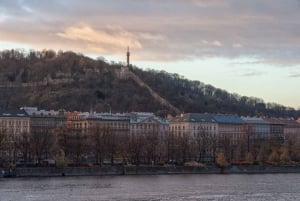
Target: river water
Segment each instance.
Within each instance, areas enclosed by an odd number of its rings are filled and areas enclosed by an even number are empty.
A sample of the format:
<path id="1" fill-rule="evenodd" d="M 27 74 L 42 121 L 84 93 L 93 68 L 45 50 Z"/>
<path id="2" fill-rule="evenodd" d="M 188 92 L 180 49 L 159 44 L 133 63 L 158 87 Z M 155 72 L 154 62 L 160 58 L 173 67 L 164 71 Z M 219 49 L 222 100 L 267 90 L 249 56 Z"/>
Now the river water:
<path id="1" fill-rule="evenodd" d="M 222 175 L 213 174 L 207 175 L 201 175 L 169 175 L 147 176 L 121 176 L 75 177 L 34 178 L 16 178 L 6 179 L 0 178 L 0 200 L 3 201 L 63 201 L 102 201 L 114 200 L 137 201 L 211 201 L 215 200 L 228 201 L 242 201 L 246 200 L 253 201 L 273 201 L 277 201 L 300 200 L 300 174 L 284 174 Z"/>

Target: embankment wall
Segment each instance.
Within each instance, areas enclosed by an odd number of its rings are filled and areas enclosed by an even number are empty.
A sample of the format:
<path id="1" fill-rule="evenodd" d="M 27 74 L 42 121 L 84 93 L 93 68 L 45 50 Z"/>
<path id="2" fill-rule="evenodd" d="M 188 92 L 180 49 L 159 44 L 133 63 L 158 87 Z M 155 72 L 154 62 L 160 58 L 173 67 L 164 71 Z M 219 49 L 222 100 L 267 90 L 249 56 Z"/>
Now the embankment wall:
<path id="1" fill-rule="evenodd" d="M 228 174 L 256 174 L 279 173 L 300 173 L 300 166 L 233 166 L 222 169 L 214 166 L 204 167 L 173 166 L 108 166 L 102 167 L 69 167 L 65 168 L 45 167 L 23 168 L 18 168 L 11 170 L 5 170 L 6 176 L 25 177 L 42 177 L 65 176 L 94 176 L 117 175 L 148 175 L 171 174 L 221 174 L 219 173 Z"/>

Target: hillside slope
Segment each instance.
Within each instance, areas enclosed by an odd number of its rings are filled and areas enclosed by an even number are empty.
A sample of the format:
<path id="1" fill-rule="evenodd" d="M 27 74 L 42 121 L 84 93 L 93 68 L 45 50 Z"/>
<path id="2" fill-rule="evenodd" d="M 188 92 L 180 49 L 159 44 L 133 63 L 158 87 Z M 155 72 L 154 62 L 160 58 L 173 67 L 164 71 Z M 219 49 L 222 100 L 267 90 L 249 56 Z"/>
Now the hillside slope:
<path id="1" fill-rule="evenodd" d="M 287 108 L 281 105 L 272 103 L 264 103 L 264 101 L 258 98 L 240 96 L 236 94 L 231 94 L 225 91 L 203 83 L 199 81 L 190 81 L 176 74 L 172 74 L 162 71 L 157 71 L 151 70 L 145 71 L 135 67 L 129 67 L 129 74 L 133 75 L 123 78 L 120 74 L 122 65 L 118 64 L 109 64 L 102 60 L 94 60 L 85 56 L 71 52 L 55 52 L 51 50 L 23 52 L 14 50 L 0 52 L 0 107 L 5 108 L 11 108 L 23 106 L 36 106 L 46 109 L 61 109 L 87 111 L 91 109 L 104 112 L 105 111 L 121 112 L 136 111 L 157 112 L 161 114 L 181 112 L 202 112 L 225 113 L 233 113 L 241 115 L 259 115 L 283 117 L 299 117 L 300 112 L 291 108 Z"/>

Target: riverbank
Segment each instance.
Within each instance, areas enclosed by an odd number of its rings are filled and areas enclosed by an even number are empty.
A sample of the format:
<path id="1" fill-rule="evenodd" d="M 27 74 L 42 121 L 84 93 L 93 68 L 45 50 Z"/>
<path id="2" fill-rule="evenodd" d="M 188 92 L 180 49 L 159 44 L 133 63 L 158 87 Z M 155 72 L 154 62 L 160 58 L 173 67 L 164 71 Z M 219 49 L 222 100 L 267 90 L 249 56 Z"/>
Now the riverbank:
<path id="1" fill-rule="evenodd" d="M 65 168 L 47 167 L 23 168 L 17 168 L 10 170 L 5 170 L 4 177 L 47 177 L 70 176 L 94 176 L 117 175 L 147 175 L 180 174 L 246 174 L 257 174 L 280 173 L 300 173 L 300 166 L 231 166 L 223 169 L 213 166 L 202 167 L 182 166 L 105 166 L 103 167 L 69 167 Z"/>

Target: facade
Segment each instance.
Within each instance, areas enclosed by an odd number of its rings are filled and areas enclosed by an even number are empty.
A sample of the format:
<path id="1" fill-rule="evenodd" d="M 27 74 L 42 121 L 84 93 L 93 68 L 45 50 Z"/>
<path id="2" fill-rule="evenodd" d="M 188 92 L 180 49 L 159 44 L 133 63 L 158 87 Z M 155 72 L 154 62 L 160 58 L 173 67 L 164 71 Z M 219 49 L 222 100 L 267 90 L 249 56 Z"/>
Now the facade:
<path id="1" fill-rule="evenodd" d="M 22 108 L 30 118 L 30 128 L 31 132 L 43 133 L 48 132 L 53 133 L 56 127 L 63 126 L 66 120 L 64 113 L 64 111 L 59 111 L 49 110 L 51 111 L 44 110 L 40 110 L 39 111 L 37 107 L 24 107 Z"/>
<path id="2" fill-rule="evenodd" d="M 280 145 L 284 143 L 284 124 L 282 120 L 277 118 L 264 118 L 264 120 L 269 122 L 270 124 L 270 141 L 275 145 Z"/>
<path id="3" fill-rule="evenodd" d="M 9 136 L 13 137 L 17 137 L 22 133 L 29 133 L 30 131 L 30 119 L 29 117 L 24 110 L 14 109 L 0 109 L 0 130 L 3 132 L 5 132 L 10 135 Z"/>
<path id="4" fill-rule="evenodd" d="M 0 159 L 5 159 L 11 162 L 15 162 L 15 161 L 17 157 L 17 153 L 15 143 L 16 142 L 20 139 L 23 133 L 29 133 L 30 131 L 30 119 L 28 115 L 26 114 L 24 110 L 14 109 L 0 109 L 0 135 L 2 135 L 2 138 L 5 138 L 5 142 L 1 147 L 2 149 L 6 151 L 0 151 Z"/>
<path id="5" fill-rule="evenodd" d="M 131 147 L 128 149 L 131 149 L 134 157 L 132 159 L 134 163 L 140 163 L 140 162 L 148 164 L 152 164 L 155 162 L 160 162 L 166 157 L 167 147 L 165 142 L 168 137 L 169 129 L 169 124 L 168 120 L 161 118 L 157 116 L 152 113 L 142 112 L 133 112 L 129 113 L 130 119 L 130 134 L 128 140 L 130 141 Z"/>
<path id="6" fill-rule="evenodd" d="M 93 112 L 95 113 L 90 114 L 86 120 L 87 120 L 88 126 L 89 131 L 93 131 L 91 130 L 94 129 L 99 128 L 103 130 L 105 129 L 111 132 L 112 133 L 119 135 L 125 135 L 129 133 L 130 126 L 129 128 L 130 117 L 126 114 L 122 114 L 118 113 L 114 114 L 110 113 L 99 113 Z"/>
<path id="7" fill-rule="evenodd" d="M 48 133 L 54 133 L 56 128 L 56 140 L 66 140 L 66 153 L 76 156 L 75 152 L 70 145 L 75 144 L 79 141 L 90 140 L 83 146 L 91 146 L 99 133 L 100 145 L 96 144 L 93 148 L 98 147 L 104 147 L 111 143 L 118 143 L 122 150 L 129 151 L 127 144 L 131 146 L 140 143 L 144 150 L 140 154 L 145 162 L 150 163 L 153 158 L 155 162 L 165 158 L 164 162 L 169 161 L 184 162 L 188 161 L 213 162 L 218 152 L 223 152 L 228 160 L 236 162 L 240 160 L 244 160 L 248 151 L 257 155 L 263 143 L 268 143 L 268 145 L 281 147 L 279 146 L 286 142 L 296 142 L 300 143 L 300 122 L 292 119 L 283 119 L 252 117 L 240 117 L 236 115 L 221 114 L 191 113 L 181 114 L 168 120 L 157 116 L 153 113 L 141 112 L 121 113 L 73 112 L 39 110 L 35 107 L 25 107 L 18 110 L 6 110 L 0 109 L 0 134 L 5 133 L 9 137 L 5 148 L 5 152 L 0 153 L 0 163 L 3 156 L 11 162 L 18 160 L 17 146 L 15 142 L 19 139 L 25 139 L 23 133 L 34 133 L 39 134 Z M 82 154 L 81 157 L 94 157 L 89 151 L 90 147 L 88 147 L 86 153 Z M 44 158 L 47 158 L 50 149 L 47 148 L 47 152 Z M 120 157 L 116 150 L 116 157 Z M 133 143 L 124 143 L 126 141 Z"/>
<path id="8" fill-rule="evenodd" d="M 300 142 L 300 122 L 297 121 L 292 119 L 281 119 L 282 123 L 284 123 L 284 132 L 283 130 L 284 135 L 284 139 L 288 141 L 290 140 L 293 141 Z"/>
<path id="9" fill-rule="evenodd" d="M 176 135 L 187 135 L 191 138 L 195 138 L 200 135 L 207 134 L 217 137 L 219 131 L 218 126 L 218 124 L 214 118 L 213 114 L 191 113 L 185 113 L 187 114 L 182 114 L 175 117 L 170 120 L 170 133 L 172 133 Z"/>
<path id="10" fill-rule="evenodd" d="M 225 138 L 231 139 L 230 140 L 230 142 L 235 145 L 239 143 L 245 136 L 244 122 L 240 117 L 236 115 L 218 114 L 213 116 L 215 120 L 218 124 L 218 128 L 220 139 Z"/>
<path id="11" fill-rule="evenodd" d="M 89 113 L 87 112 L 79 112 L 75 111 L 73 112 L 68 112 L 65 114 L 66 120 L 65 125 L 68 129 L 72 129 L 79 130 L 83 132 L 87 131 L 88 129 L 88 123 L 87 118 L 89 117 Z"/>
<path id="12" fill-rule="evenodd" d="M 161 117 L 156 116 L 152 113 L 138 112 L 133 112 L 131 113 L 130 114 L 130 134 L 132 135 L 149 134 L 153 134 L 153 133 L 157 134 L 162 138 L 163 138 L 168 134 L 169 130 L 169 122 L 165 119 L 159 118 Z"/>
<path id="13" fill-rule="evenodd" d="M 219 135 L 217 145 L 217 152 L 221 152 L 225 154 L 226 158 L 230 161 L 241 160 L 242 156 L 241 154 L 246 147 L 246 138 L 244 126 L 244 122 L 240 117 L 236 115 L 218 114 L 213 117 L 218 124 Z"/>
<path id="14" fill-rule="evenodd" d="M 198 157 L 195 159 L 191 159 L 196 161 L 205 162 L 213 162 L 215 158 L 216 151 L 218 139 L 219 128 L 218 124 L 214 118 L 214 114 L 198 113 L 188 113 L 186 114 L 182 114 L 175 117 L 170 120 L 169 131 L 171 135 L 178 136 L 182 136 L 180 137 L 186 136 L 190 142 L 191 147 L 192 146 L 190 151 L 194 153 Z"/>
<path id="15" fill-rule="evenodd" d="M 245 123 L 245 130 L 247 138 L 247 148 L 248 152 L 254 149 L 259 149 L 261 143 L 266 141 L 270 139 L 271 135 L 270 136 L 271 130 L 271 123 L 259 117 L 242 117 L 242 119 Z"/>

